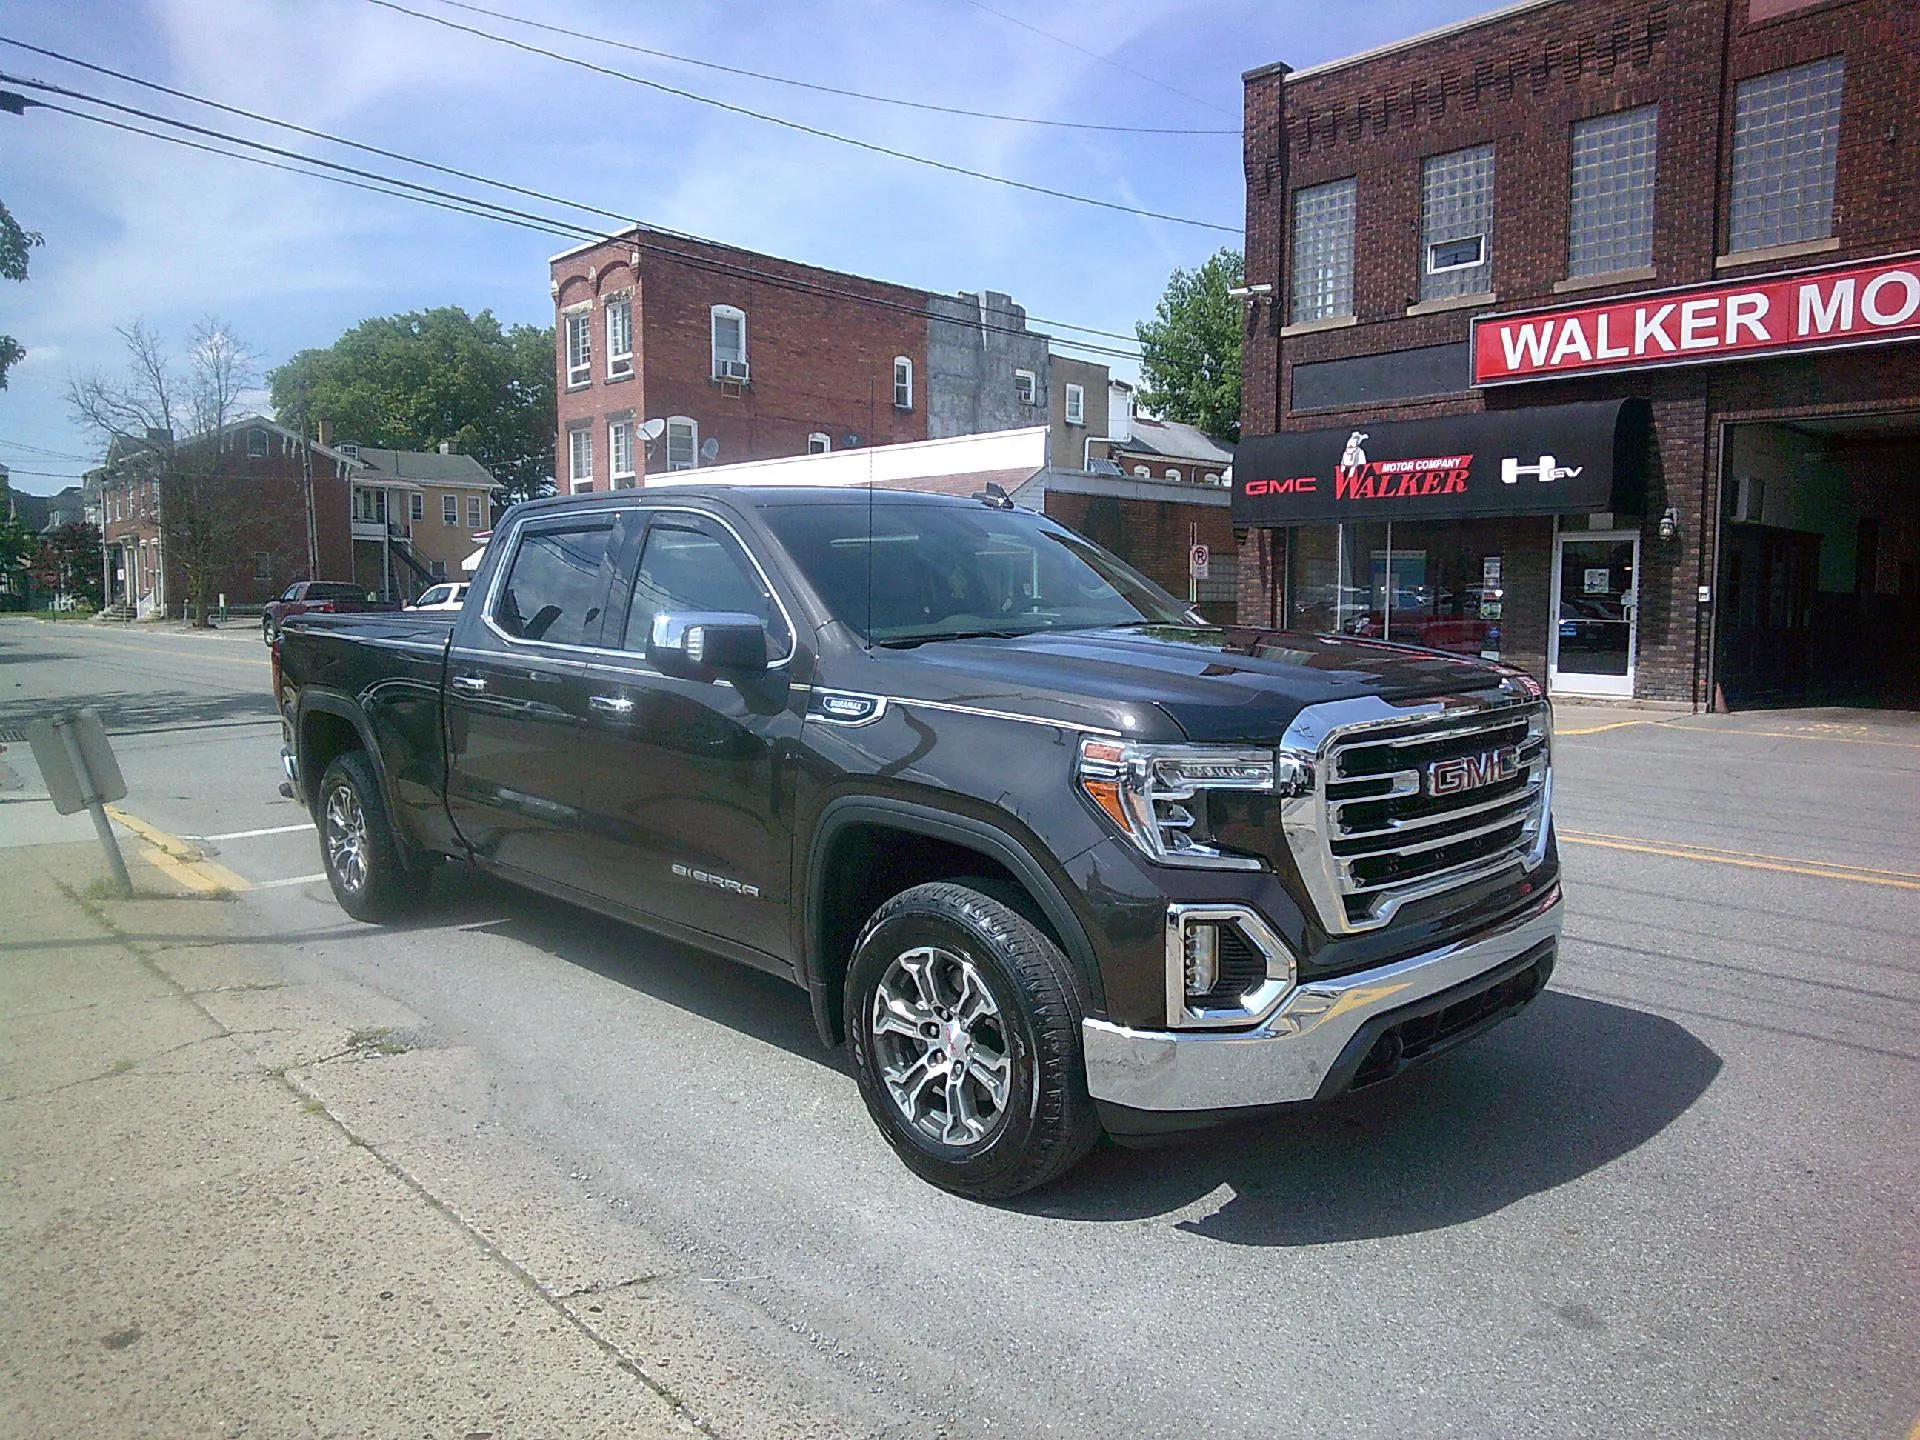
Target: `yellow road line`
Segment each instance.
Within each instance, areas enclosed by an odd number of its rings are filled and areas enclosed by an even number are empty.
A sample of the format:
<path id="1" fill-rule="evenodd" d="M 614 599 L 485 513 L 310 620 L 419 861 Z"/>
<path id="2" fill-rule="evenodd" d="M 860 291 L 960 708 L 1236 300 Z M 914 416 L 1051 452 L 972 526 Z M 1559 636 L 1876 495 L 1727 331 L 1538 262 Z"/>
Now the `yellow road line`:
<path id="1" fill-rule="evenodd" d="M 1629 727 L 1671 723 L 1670 721 L 1654 720 L 1628 720 L 1578 728 L 1561 728 L 1556 726 L 1555 732 L 1556 736 L 1567 736 L 1587 735 Z"/>
<path id="2" fill-rule="evenodd" d="M 204 893 L 222 890 L 240 892 L 254 888 L 245 878 L 212 860 L 190 844 L 114 806 L 107 806 L 107 813 L 113 820 L 140 837 L 149 847 L 148 857 L 155 866 L 191 889 Z"/>
<path id="3" fill-rule="evenodd" d="M 137 653 L 153 655 L 150 644 L 167 640 L 167 636 L 148 636 L 148 643 L 135 644 L 105 637 L 91 635 L 86 637 L 87 643 Z M 207 654 L 195 657 L 213 662 L 256 668 L 270 663 L 266 653 L 250 658 L 243 658 L 225 655 Z M 166 658 L 181 658 L 181 652 L 176 650 Z"/>
<path id="4" fill-rule="evenodd" d="M 1920 890 L 1920 875 L 1742 852 L 1720 851 L 1709 848 L 1651 842 L 1627 837 L 1607 836 L 1574 831 L 1557 831 L 1558 838 L 1565 843 L 1777 872 L 1914 890 Z"/>
<path id="5" fill-rule="evenodd" d="M 1716 734 L 1785 739 L 1920 750 L 1920 743 L 1882 740 L 1822 733 L 1746 729 L 1731 726 L 1724 728 L 1687 725 L 1675 722 L 1675 728 L 1698 732 L 1703 731 Z"/>

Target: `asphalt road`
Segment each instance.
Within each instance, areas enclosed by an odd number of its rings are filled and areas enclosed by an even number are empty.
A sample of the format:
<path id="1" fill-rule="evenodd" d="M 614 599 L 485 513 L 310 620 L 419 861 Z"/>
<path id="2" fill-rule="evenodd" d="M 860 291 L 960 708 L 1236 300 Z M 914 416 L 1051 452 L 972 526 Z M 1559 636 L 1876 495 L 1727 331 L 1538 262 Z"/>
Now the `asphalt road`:
<path id="1" fill-rule="evenodd" d="M 454 878 L 424 923 L 385 932 L 345 921 L 325 888 L 304 815 L 276 795 L 278 735 L 256 632 L 194 635 L 0 621 L 0 736 L 54 704 L 100 703 L 130 784 L 127 812 L 204 847 L 251 886 L 239 901 L 289 979 L 409 1017 L 408 1042 L 461 1060 L 459 1092 L 417 1097 L 412 1119 L 494 1178 L 489 1193 L 447 1199 L 494 1218 L 503 1248 L 638 1248 L 659 1258 L 644 1280 L 677 1321 L 653 1331 L 654 1358 L 724 1433 L 1264 1437 L 1290 1435 L 1909 1437 L 1920 1398 L 1920 717 L 1843 712 L 1697 717 L 1563 708 L 1555 784 L 1571 914 L 1554 987 L 1524 1017 L 1413 1077 L 1313 1115 L 1152 1152 L 1102 1151 L 1061 1184 L 1008 1207 L 973 1205 L 924 1186 L 899 1166 L 871 1126 L 838 1057 L 820 1051 L 802 995 L 756 974 L 506 889 Z M 0 845 L 37 834 L 29 765 L 16 744 L 1 759 L 28 788 L 0 791 Z"/>

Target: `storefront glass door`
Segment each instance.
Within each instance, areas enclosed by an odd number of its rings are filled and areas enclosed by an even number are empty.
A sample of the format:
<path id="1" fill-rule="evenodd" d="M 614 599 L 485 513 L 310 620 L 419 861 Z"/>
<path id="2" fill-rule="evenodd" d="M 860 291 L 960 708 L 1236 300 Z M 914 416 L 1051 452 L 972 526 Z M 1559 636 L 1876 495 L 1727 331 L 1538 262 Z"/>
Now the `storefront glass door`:
<path id="1" fill-rule="evenodd" d="M 1576 532 L 1559 536 L 1556 557 L 1557 618 L 1553 631 L 1549 673 L 1551 690 L 1557 694 L 1632 697 L 1637 608 L 1638 535 L 1632 532 Z"/>

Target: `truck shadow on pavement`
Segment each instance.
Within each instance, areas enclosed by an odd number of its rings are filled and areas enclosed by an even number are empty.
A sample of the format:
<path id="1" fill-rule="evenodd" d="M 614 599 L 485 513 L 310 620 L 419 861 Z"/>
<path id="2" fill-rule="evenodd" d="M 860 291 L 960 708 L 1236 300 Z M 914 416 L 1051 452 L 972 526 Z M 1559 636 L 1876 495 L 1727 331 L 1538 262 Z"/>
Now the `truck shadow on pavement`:
<path id="1" fill-rule="evenodd" d="M 243 693 L 214 695 L 189 691 L 107 692 L 5 700 L 4 722 L 9 728 L 90 706 L 99 708 L 108 731 L 118 734 L 139 731 L 189 730 L 229 724 L 278 720 L 272 696 L 263 690 L 261 694 Z"/>
<path id="2" fill-rule="evenodd" d="M 1521 1017 L 1424 1068 L 1313 1110 L 1208 1134 L 1155 1150 L 1102 1149 L 1056 1185 L 1015 1206 L 1027 1213 L 1086 1221 L 1131 1221 L 1179 1212 L 1224 1184 L 1231 1193 L 1218 1210 L 1176 1226 L 1191 1235 L 1238 1245 L 1302 1247 L 1424 1232 L 1471 1221 L 1581 1178 L 1627 1155 L 1666 1128 L 1704 1094 L 1722 1068 L 1718 1055 L 1676 1022 L 1639 1010 L 1550 990 Z"/>

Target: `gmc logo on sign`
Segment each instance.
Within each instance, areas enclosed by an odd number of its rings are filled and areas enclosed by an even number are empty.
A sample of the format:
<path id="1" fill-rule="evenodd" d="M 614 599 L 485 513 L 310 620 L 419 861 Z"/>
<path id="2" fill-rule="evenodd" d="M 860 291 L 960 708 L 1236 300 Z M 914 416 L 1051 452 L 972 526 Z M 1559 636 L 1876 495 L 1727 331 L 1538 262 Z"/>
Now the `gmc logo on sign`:
<path id="1" fill-rule="evenodd" d="M 1454 757 L 1429 763 L 1424 772 L 1426 794 L 1432 796 L 1451 795 L 1499 783 L 1517 776 L 1521 769 L 1518 746 L 1508 746 L 1473 755 Z"/>

